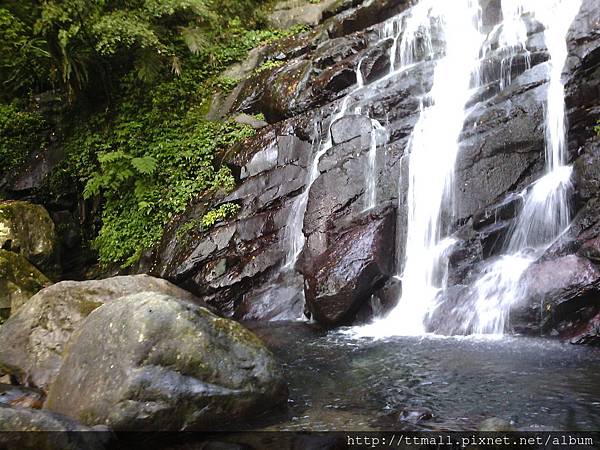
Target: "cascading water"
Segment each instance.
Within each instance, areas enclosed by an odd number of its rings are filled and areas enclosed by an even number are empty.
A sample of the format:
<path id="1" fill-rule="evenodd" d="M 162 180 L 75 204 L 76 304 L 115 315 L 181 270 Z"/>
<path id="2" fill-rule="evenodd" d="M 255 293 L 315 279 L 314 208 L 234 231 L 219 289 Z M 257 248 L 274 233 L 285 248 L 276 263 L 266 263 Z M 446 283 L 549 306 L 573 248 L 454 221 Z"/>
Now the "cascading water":
<path id="1" fill-rule="evenodd" d="M 397 334 L 416 335 L 425 333 L 424 319 L 434 304 L 437 292 L 443 288 L 445 278 L 441 263 L 453 241 L 444 237 L 443 211 L 452 210 L 454 168 L 459 146 L 459 138 L 465 120 L 465 106 L 471 95 L 471 82 L 479 66 L 480 51 L 485 38 L 481 31 L 481 12 L 477 1 L 465 0 L 451 2 L 436 0 L 426 0 L 417 4 L 407 20 L 400 45 L 402 65 L 412 64 L 419 55 L 433 56 L 432 42 L 434 34 L 440 35 L 445 44 L 445 55 L 436 62 L 432 89 L 422 101 L 422 111 L 412 134 L 409 147 L 409 175 L 407 233 L 405 263 L 401 276 L 403 293 L 399 304 L 387 318 L 361 330 L 361 334 Z"/>
<path id="2" fill-rule="evenodd" d="M 354 95 L 365 88 L 365 81 L 362 71 L 362 66 L 364 59 L 360 59 L 356 68 L 356 87 L 343 98 L 339 109 L 332 118 L 329 124 L 324 142 L 319 142 L 319 148 L 312 159 L 308 174 L 306 186 L 302 194 L 298 196 L 292 208 L 292 212 L 286 225 L 286 241 L 288 245 L 285 262 L 283 270 L 292 270 L 296 263 L 304 247 L 305 237 L 302 231 L 304 218 L 308 204 L 310 189 L 320 174 L 318 168 L 321 159 L 333 146 L 333 141 L 331 133 L 331 129 L 335 122 L 349 113 L 351 100 Z M 368 167 L 365 175 L 366 183 L 366 209 L 374 208 L 376 201 L 375 170 L 378 141 L 378 135 L 382 135 L 387 140 L 387 132 L 380 122 L 372 119 L 371 147 L 368 158 Z M 395 45 L 401 33 L 398 29 L 401 16 L 386 22 L 380 41 L 393 38 Z M 396 72 L 394 68 L 396 49 L 391 54 L 390 59 L 391 75 Z M 361 109 L 358 105 L 351 113 L 355 114 L 361 114 Z M 316 135 L 320 134 L 317 129 Z"/>
<path id="3" fill-rule="evenodd" d="M 423 99 L 420 118 L 412 133 L 409 149 L 408 217 L 405 259 L 399 277 L 402 281 L 402 296 L 398 305 L 387 317 L 359 330 L 359 335 L 411 335 L 424 333 L 426 316 L 436 308 L 436 295 L 444 290 L 447 267 L 446 254 L 455 241 L 445 236 L 443 216 L 452 214 L 453 172 L 465 117 L 465 106 L 470 98 L 473 80 L 479 80 L 479 57 L 484 56 L 491 50 L 483 45 L 486 40 L 482 33 L 477 2 L 466 1 L 452 2 L 425 0 L 417 4 L 407 20 L 400 45 L 403 65 L 412 63 L 410 56 L 422 50 L 418 45 L 431 45 L 433 32 L 437 26 L 443 37 L 446 52 L 436 65 L 433 86 L 428 96 Z M 523 193 L 524 207 L 511 231 L 505 254 L 487 268 L 471 289 L 470 296 L 475 299 L 462 307 L 468 309 L 462 332 L 487 333 L 502 333 L 505 328 L 509 307 L 521 298 L 521 277 L 525 271 L 569 225 L 568 193 L 570 186 L 571 169 L 565 165 L 565 125 L 564 86 L 560 77 L 567 57 L 566 34 L 581 4 L 581 0 L 555 0 L 551 2 L 536 0 L 502 0 L 503 22 L 489 34 L 499 33 L 497 51 L 501 58 L 499 84 L 501 90 L 511 84 L 515 58 L 522 59 L 526 70 L 531 66 L 530 53 L 527 48 L 528 33 L 524 15 L 533 16 L 544 25 L 546 43 L 550 57 L 550 67 L 546 121 L 546 151 L 547 173 Z"/>
<path id="4" fill-rule="evenodd" d="M 496 28 L 501 32 L 499 38 L 499 46 L 502 57 L 501 64 L 500 89 L 502 90 L 512 83 L 512 69 L 515 57 L 521 57 L 524 59 L 526 68 L 529 69 L 531 65 L 530 53 L 527 48 L 527 37 L 528 39 L 527 26 L 523 20 L 523 16 L 526 11 L 522 0 L 503 0 L 501 6 L 503 18 L 502 23 Z"/>
<path id="5" fill-rule="evenodd" d="M 527 4 L 535 16 L 545 27 L 544 35 L 550 58 L 550 67 L 545 125 L 546 145 L 546 174 L 524 193 L 524 206 L 512 230 L 505 255 L 489 266 L 483 275 L 474 285 L 475 305 L 463 328 L 476 333 L 501 334 L 505 331 L 511 306 L 520 301 L 527 294 L 521 278 L 529 266 L 543 254 L 559 235 L 567 229 L 570 220 L 568 200 L 572 168 L 566 165 L 566 136 L 564 90 L 562 71 L 568 55 L 566 35 L 581 5 L 581 0 L 557 0 L 553 2 L 510 2 L 515 9 L 524 11 Z"/>
<path id="6" fill-rule="evenodd" d="M 339 109 L 332 118 L 329 124 L 325 141 L 323 142 L 317 138 L 315 144 L 320 145 L 311 162 L 308 172 L 308 176 L 304 190 L 297 198 L 292 207 L 292 212 L 289 217 L 286 227 L 285 234 L 285 240 L 288 244 L 285 261 L 281 272 L 280 277 L 285 279 L 286 275 L 294 271 L 296 264 L 305 245 L 305 238 L 303 231 L 304 217 L 306 213 L 310 191 L 313 184 L 319 176 L 319 164 L 322 158 L 333 146 L 333 141 L 331 129 L 335 122 L 346 115 L 348 111 L 351 98 L 354 93 L 364 87 L 364 79 L 361 69 L 362 61 L 360 61 L 356 69 L 357 86 L 342 101 Z M 318 128 L 315 123 L 315 137 L 320 135 Z M 300 320 L 304 317 L 303 306 L 300 310 Z"/>
<path id="7" fill-rule="evenodd" d="M 351 94 L 343 98 L 340 108 L 330 122 L 325 142 L 320 145 L 319 149 L 314 156 L 309 169 L 307 182 L 304 191 L 298 197 L 294 204 L 290 218 L 286 227 L 287 235 L 286 241 L 289 242 L 289 245 L 284 268 L 293 268 L 295 265 L 303 249 L 305 241 L 305 237 L 302 231 L 305 213 L 307 208 L 310 189 L 312 185 L 319 175 L 319 163 L 323 155 L 333 147 L 333 140 L 331 134 L 331 128 L 335 122 L 344 116 L 347 112 Z"/>

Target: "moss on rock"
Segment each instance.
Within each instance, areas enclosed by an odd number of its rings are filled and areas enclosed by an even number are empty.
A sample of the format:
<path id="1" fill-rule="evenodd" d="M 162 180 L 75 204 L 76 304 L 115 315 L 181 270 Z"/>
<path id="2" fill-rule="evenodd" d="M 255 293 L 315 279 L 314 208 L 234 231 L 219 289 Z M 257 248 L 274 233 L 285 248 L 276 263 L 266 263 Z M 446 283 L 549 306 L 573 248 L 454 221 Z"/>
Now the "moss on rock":
<path id="1" fill-rule="evenodd" d="M 8 318 L 8 311 L 14 312 L 26 302 L 30 298 L 43 288 L 50 285 L 51 281 L 43 274 L 23 257 L 14 253 L 0 249 L 0 317 Z"/>
<path id="2" fill-rule="evenodd" d="M 46 273 L 51 275 L 58 273 L 58 248 L 54 224 L 45 208 L 41 206 L 22 201 L 0 201 L 0 248 L 19 254 Z"/>
<path id="3" fill-rule="evenodd" d="M 285 404 L 288 389 L 274 357 L 257 337 L 236 322 L 218 317 L 205 309 L 174 297 L 150 293 L 141 293 L 102 305 L 86 318 L 70 341 L 63 364 L 49 391 L 45 407 L 55 412 L 66 413 L 89 425 L 105 425 L 115 430 L 150 430 L 157 431 L 204 430 L 252 417 L 274 406 Z M 102 344 L 97 344 L 100 335 Z"/>

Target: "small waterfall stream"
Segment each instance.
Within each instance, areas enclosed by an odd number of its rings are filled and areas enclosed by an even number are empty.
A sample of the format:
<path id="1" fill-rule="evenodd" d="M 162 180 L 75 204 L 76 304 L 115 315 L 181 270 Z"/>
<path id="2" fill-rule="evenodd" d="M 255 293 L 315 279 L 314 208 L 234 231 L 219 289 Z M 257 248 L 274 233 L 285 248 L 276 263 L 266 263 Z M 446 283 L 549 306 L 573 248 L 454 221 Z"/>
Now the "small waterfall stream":
<path id="1" fill-rule="evenodd" d="M 407 19 L 400 44 L 402 66 L 410 65 L 421 55 L 430 58 L 434 56 L 432 42 L 434 34 L 441 36 L 445 44 L 445 55 L 436 61 L 432 90 L 421 100 L 421 114 L 412 134 L 408 150 L 409 165 L 407 238 L 404 267 L 399 277 L 402 281 L 402 297 L 397 307 L 384 319 L 362 329 L 361 334 L 387 335 L 392 334 L 419 335 L 425 332 L 425 318 L 434 305 L 437 292 L 444 287 L 443 260 L 453 241 L 447 237 L 443 215 L 446 211 L 452 211 L 454 167 L 459 147 L 458 139 L 462 130 L 465 118 L 465 106 L 471 95 L 472 81 L 476 76 L 479 65 L 480 51 L 486 36 L 482 33 L 481 12 L 477 1 L 465 0 L 446 2 L 434 0 L 423 0 L 416 5 Z"/>

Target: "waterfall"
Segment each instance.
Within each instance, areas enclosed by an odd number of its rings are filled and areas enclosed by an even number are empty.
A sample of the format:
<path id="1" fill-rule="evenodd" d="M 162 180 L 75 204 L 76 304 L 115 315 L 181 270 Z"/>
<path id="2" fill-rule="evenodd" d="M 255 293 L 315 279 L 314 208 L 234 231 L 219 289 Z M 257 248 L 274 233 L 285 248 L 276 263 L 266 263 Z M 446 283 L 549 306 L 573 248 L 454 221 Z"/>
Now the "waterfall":
<path id="1" fill-rule="evenodd" d="M 445 286 L 444 259 L 454 240 L 447 238 L 443 214 L 452 210 L 455 161 L 458 153 L 459 141 L 465 118 L 465 106 L 471 96 L 472 80 L 478 70 L 480 53 L 485 37 L 481 31 L 481 11 L 476 0 L 447 1 L 425 0 L 416 5 L 407 19 L 400 46 L 401 65 L 409 65 L 424 54 L 433 56 L 433 35 L 441 36 L 445 44 L 445 54 L 436 62 L 432 88 L 422 100 L 421 114 L 413 130 L 408 150 L 408 209 L 406 251 L 403 271 L 399 276 L 402 281 L 402 297 L 397 307 L 384 319 L 362 329 L 361 333 L 380 335 L 396 334 L 419 335 L 425 332 L 425 317 L 434 305 L 437 292 Z"/>
<path id="2" fill-rule="evenodd" d="M 475 306 L 463 327 L 477 333 L 502 334 L 505 330 L 511 307 L 524 298 L 527 293 L 522 282 L 522 275 L 567 228 L 570 222 L 568 201 L 572 168 L 566 165 L 566 135 L 564 89 L 562 72 L 568 56 L 566 37 L 569 29 L 581 5 L 581 0 L 562 0 L 529 2 L 510 0 L 512 9 L 524 12 L 528 4 L 532 13 L 545 27 L 544 36 L 550 57 L 550 65 L 545 124 L 545 146 L 546 174 L 523 193 L 524 206 L 511 231 L 505 254 L 487 268 L 485 272 L 474 285 Z M 524 43 L 527 37 L 521 37 Z"/>
<path id="3" fill-rule="evenodd" d="M 510 307 L 523 296 L 521 279 L 524 272 L 569 225 L 568 195 L 570 187 L 571 168 L 566 166 L 564 86 L 561 77 L 567 54 L 566 35 L 581 5 L 581 0 L 501 0 L 503 20 L 487 37 L 483 35 L 478 2 L 465 0 L 450 2 L 439 0 L 422 0 L 413 8 L 406 21 L 401 42 L 396 37 L 392 50 L 392 63 L 396 64 L 396 50 L 400 46 L 401 64 L 413 64 L 415 56 L 427 52 L 432 55 L 432 38 L 436 32 L 443 36 L 444 55 L 436 62 L 433 85 L 428 95 L 423 98 L 421 114 L 411 136 L 408 151 L 407 233 L 404 259 L 398 277 L 402 282 L 402 293 L 398 306 L 386 317 L 358 330 L 359 335 L 379 336 L 424 334 L 426 317 L 438 306 L 437 299 L 446 287 L 448 250 L 456 243 L 448 234 L 453 210 L 453 177 L 460 136 L 467 113 L 465 107 L 479 79 L 480 61 L 492 50 L 488 39 L 496 34 L 500 59 L 499 88 L 504 89 L 512 83 L 513 66 L 517 57 L 523 60 L 526 69 L 531 67 L 526 16 L 535 17 L 544 27 L 544 35 L 550 58 L 548 93 L 545 121 L 546 139 L 546 174 L 521 194 L 524 200 L 523 210 L 513 224 L 504 254 L 489 266 L 471 288 L 463 308 L 463 332 L 502 333 L 505 328 Z"/>
<path id="4" fill-rule="evenodd" d="M 295 269 L 296 264 L 305 245 L 305 237 L 303 231 L 304 218 L 306 213 L 311 188 L 313 184 L 317 179 L 319 175 L 319 164 L 322 157 L 334 146 L 331 130 L 336 121 L 345 116 L 349 109 L 349 105 L 353 94 L 364 87 L 364 79 L 361 68 L 362 64 L 362 59 L 358 64 L 356 70 L 357 85 L 350 93 L 343 98 L 339 109 L 333 116 L 329 124 L 326 137 L 324 141 L 319 138 L 320 134 L 319 126 L 315 122 L 315 140 L 313 147 L 319 146 L 313 157 L 310 164 L 304 191 L 297 197 L 292 206 L 290 215 L 285 228 L 285 240 L 287 247 L 284 264 L 278 277 L 285 280 Z M 299 319 L 304 319 L 303 307 Z M 374 173 L 367 176 L 373 177 Z"/>
<path id="5" fill-rule="evenodd" d="M 333 147 L 333 141 L 331 133 L 331 129 L 334 123 L 345 115 L 348 109 L 348 105 L 352 94 L 349 94 L 344 98 L 338 111 L 333 117 L 329 125 L 325 142 L 320 143 L 318 151 L 314 155 L 309 168 L 308 177 L 304 191 L 298 197 L 294 203 L 288 224 L 286 226 L 287 235 L 286 240 L 289 244 L 284 268 L 289 268 L 293 269 L 303 249 L 305 242 L 305 237 L 302 231 L 305 213 L 307 208 L 310 189 L 319 175 L 319 163 L 324 154 Z"/>

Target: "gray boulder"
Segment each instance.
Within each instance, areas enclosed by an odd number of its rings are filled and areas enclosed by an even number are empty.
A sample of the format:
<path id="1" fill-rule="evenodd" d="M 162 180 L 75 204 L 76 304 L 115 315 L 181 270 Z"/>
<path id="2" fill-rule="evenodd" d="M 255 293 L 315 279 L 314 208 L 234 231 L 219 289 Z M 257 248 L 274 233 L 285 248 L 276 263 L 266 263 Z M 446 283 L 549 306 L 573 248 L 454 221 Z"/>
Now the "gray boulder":
<path id="1" fill-rule="evenodd" d="M 174 296 L 196 303 L 201 302 L 187 292 L 164 280 L 143 275 L 117 277 L 101 280 L 78 282 L 69 281 L 61 282 L 40 291 L 13 315 L 6 322 L 0 329 L 0 369 L 12 375 L 22 384 L 46 389 L 54 379 L 61 365 L 64 346 L 74 332 L 89 313 L 103 304 L 131 294 L 143 292 L 155 292 Z"/>
<path id="2" fill-rule="evenodd" d="M 225 425 L 237 419 L 248 418 L 286 400 L 287 390 L 273 357 L 258 338 L 237 323 L 214 315 L 207 310 L 169 296 L 152 293 L 143 293 L 105 304 L 90 314 L 71 340 L 61 369 L 50 389 L 45 407 L 53 411 L 68 414 L 89 425 L 103 424 L 117 430 L 196 430 Z"/>
<path id="3" fill-rule="evenodd" d="M 537 334 L 553 330 L 562 331 L 573 328 L 571 322 L 576 321 L 576 317 L 585 310 L 591 309 L 597 312 L 600 308 L 600 269 L 585 258 L 574 255 L 569 255 L 555 259 L 542 261 L 532 265 L 521 278 L 525 284 L 527 292 L 526 300 L 515 307 L 511 312 L 511 324 L 517 331 L 529 334 Z"/>
<path id="4" fill-rule="evenodd" d="M 98 450 L 106 448 L 112 436 L 110 432 L 86 427 L 65 416 L 48 411 L 17 407 L 0 404 L 0 448 L 7 449 L 66 450 Z"/>

